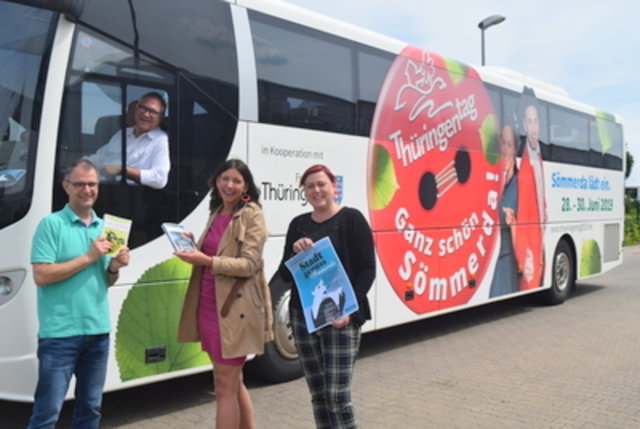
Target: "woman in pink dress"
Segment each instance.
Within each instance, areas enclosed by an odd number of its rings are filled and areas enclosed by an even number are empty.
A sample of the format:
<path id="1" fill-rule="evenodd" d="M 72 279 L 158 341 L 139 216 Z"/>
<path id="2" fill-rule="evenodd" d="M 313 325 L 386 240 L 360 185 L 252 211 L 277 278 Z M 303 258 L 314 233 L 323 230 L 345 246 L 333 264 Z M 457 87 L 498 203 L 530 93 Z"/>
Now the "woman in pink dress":
<path id="1" fill-rule="evenodd" d="M 262 268 L 262 251 L 267 234 L 263 214 L 258 201 L 259 193 L 248 167 L 241 160 L 228 160 L 220 166 L 211 183 L 211 214 L 206 229 L 198 243 L 198 250 L 190 252 L 175 252 L 176 256 L 194 266 L 185 299 L 177 340 L 182 342 L 201 341 L 203 350 L 208 352 L 214 366 L 214 385 L 217 405 L 216 428 L 255 428 L 253 406 L 247 389 L 243 382 L 242 370 L 247 354 L 263 354 L 264 343 L 272 339 L 271 328 L 272 321 L 270 296 Z"/>

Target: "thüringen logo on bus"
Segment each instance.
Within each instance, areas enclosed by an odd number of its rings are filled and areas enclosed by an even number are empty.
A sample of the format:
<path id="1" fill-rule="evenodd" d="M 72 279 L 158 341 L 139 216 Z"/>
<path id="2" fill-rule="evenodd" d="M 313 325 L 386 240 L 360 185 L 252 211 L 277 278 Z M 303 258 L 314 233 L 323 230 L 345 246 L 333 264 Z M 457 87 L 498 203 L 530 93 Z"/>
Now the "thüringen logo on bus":
<path id="1" fill-rule="evenodd" d="M 343 199 L 343 176 L 341 175 L 336 175 L 336 191 L 335 200 L 337 204 L 341 204 Z"/>

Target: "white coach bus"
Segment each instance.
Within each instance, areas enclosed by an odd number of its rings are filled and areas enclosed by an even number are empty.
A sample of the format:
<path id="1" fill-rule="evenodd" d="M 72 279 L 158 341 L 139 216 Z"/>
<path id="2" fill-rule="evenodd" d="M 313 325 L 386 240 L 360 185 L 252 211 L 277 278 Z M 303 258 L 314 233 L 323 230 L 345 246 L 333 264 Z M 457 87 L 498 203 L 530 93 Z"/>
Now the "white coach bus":
<path id="1" fill-rule="evenodd" d="M 126 105 L 150 90 L 164 94 L 168 108 L 164 124 L 170 139 L 171 170 L 168 183 L 162 191 L 120 182 L 102 183 L 96 211 L 133 219 L 131 264 L 109 292 L 113 331 L 106 390 L 113 390 L 207 370 L 210 363 L 198 344 L 177 344 L 175 333 L 190 267 L 174 258 L 159 224 L 177 221 L 198 234 L 209 212 L 207 180 L 219 163 L 232 156 L 246 160 L 259 184 L 270 235 L 263 255 L 273 294 L 276 337 L 263 356 L 251 362 L 254 370 L 271 381 L 284 380 L 301 375 L 288 326 L 288 286 L 275 275 L 282 253 L 287 225 L 294 215 L 310 209 L 297 185 L 301 173 L 312 164 L 323 163 L 340 177 L 340 203 L 360 209 L 370 221 L 374 234 L 378 266 L 376 281 L 368 296 L 374 316 L 363 328 L 371 331 L 535 292 L 557 304 L 566 299 L 575 281 L 608 271 L 622 262 L 624 151 L 621 120 L 614 115 L 571 100 L 561 90 L 503 70 L 479 68 L 276 1 L 260 0 L 109 0 L 0 0 L 0 327 L 0 399 L 31 402 L 37 377 L 37 341 L 36 290 L 30 263 L 31 240 L 38 221 L 67 202 L 60 184 L 64 167 L 73 160 L 91 154 L 126 124 Z"/>

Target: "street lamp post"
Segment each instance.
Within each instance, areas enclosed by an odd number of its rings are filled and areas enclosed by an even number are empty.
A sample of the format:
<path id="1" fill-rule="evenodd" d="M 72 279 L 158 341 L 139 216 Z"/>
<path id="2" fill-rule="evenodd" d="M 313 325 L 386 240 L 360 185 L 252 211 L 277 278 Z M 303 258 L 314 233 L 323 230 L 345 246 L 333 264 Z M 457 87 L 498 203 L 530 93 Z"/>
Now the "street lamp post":
<path id="1" fill-rule="evenodd" d="M 484 33 L 487 28 L 505 21 L 506 17 L 499 15 L 492 15 L 479 22 L 478 26 L 481 30 L 481 45 L 482 65 L 485 66 L 485 44 Z"/>

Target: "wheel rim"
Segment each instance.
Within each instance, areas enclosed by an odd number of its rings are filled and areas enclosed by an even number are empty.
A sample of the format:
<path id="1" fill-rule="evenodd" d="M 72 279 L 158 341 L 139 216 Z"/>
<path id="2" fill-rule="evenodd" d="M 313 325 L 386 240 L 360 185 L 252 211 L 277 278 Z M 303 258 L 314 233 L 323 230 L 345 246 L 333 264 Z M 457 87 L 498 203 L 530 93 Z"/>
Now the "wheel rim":
<path id="1" fill-rule="evenodd" d="M 569 287 L 570 281 L 570 261 L 568 255 L 565 253 L 560 253 L 556 256 L 555 263 L 555 268 L 554 272 L 555 282 L 555 287 L 560 291 L 564 291 Z"/>
<path id="2" fill-rule="evenodd" d="M 278 351 L 284 358 L 291 359 L 297 359 L 297 353 L 290 324 L 289 313 L 290 291 L 288 290 L 284 292 L 274 310 L 274 343 Z"/>

